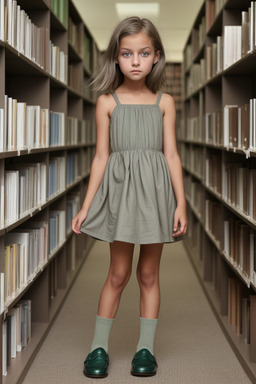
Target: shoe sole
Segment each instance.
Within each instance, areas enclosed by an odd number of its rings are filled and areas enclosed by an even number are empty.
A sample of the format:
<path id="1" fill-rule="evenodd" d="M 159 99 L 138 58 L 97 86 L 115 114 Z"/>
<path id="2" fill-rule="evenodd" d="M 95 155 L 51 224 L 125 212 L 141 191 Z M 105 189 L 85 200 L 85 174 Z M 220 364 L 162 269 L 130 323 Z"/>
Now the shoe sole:
<path id="1" fill-rule="evenodd" d="M 84 376 L 88 377 L 89 378 L 93 378 L 98 379 L 96 378 L 102 379 L 100 378 L 105 378 L 109 375 L 108 374 L 100 375 L 96 375 L 90 374 L 83 372 Z"/>
<path id="2" fill-rule="evenodd" d="M 148 377 L 155 376 L 156 374 L 156 372 L 152 373 L 143 373 L 135 372 L 131 372 L 131 375 L 135 376 L 144 377 Z"/>

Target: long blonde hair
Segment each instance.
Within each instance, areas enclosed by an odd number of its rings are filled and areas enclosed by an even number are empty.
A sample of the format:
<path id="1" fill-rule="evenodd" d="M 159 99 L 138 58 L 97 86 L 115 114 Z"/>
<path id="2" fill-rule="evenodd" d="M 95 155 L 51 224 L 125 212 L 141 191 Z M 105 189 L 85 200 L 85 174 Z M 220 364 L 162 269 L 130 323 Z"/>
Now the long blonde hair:
<path id="1" fill-rule="evenodd" d="M 103 64 L 100 69 L 96 73 L 92 82 L 96 90 L 106 93 L 112 93 L 122 84 L 124 77 L 116 61 L 119 52 L 120 42 L 123 37 L 134 35 L 144 31 L 151 40 L 155 50 L 155 52 L 159 51 L 160 57 L 157 63 L 153 65 L 151 72 L 146 76 L 146 85 L 154 93 L 158 91 L 163 82 L 163 73 L 165 62 L 165 53 L 161 39 L 157 30 L 151 21 L 145 18 L 140 18 L 135 16 L 124 19 L 117 25 L 112 35 L 107 49 L 103 57 Z"/>

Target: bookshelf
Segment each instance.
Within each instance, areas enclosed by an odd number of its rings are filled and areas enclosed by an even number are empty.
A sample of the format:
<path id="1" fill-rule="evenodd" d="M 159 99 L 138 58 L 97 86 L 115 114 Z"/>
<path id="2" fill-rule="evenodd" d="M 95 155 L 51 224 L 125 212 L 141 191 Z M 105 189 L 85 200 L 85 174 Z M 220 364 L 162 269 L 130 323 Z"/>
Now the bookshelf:
<path id="1" fill-rule="evenodd" d="M 76 8 L 71 0 L 0 0 L 0 273 L 0 317 L 1 321 L 0 344 L 0 383 L 7 384 L 21 382 L 73 283 L 93 243 L 92 239 L 86 236 L 75 236 L 71 230 L 71 220 L 80 208 L 86 192 L 91 163 L 95 152 L 96 138 L 94 118 L 96 94 L 88 88 L 89 77 L 96 67 L 100 53 L 95 42 Z"/>
<path id="2" fill-rule="evenodd" d="M 252 382 L 256 384 L 256 340 L 255 336 L 256 262 L 256 137 L 255 117 L 256 113 L 256 72 L 255 68 L 256 42 L 255 38 L 256 18 L 256 2 L 244 0 L 204 0 L 185 45 L 182 73 L 183 79 L 183 112 L 181 129 L 177 132 L 179 148 L 183 166 L 186 198 L 188 203 L 189 228 L 185 243 L 189 256 L 216 316 L 235 353 Z"/>

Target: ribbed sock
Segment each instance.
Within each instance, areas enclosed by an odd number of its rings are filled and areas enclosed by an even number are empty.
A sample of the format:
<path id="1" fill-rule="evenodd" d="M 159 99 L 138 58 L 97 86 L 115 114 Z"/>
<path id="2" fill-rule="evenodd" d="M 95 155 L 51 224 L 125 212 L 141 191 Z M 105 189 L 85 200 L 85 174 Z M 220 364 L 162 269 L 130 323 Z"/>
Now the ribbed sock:
<path id="1" fill-rule="evenodd" d="M 142 349 L 148 349 L 154 356 L 154 341 L 155 333 L 158 321 L 158 319 L 157 319 L 140 318 L 140 336 L 139 341 L 137 347 L 137 352 Z"/>
<path id="2" fill-rule="evenodd" d="M 94 349 L 99 348 L 104 348 L 105 351 L 108 352 L 108 344 L 109 336 L 114 320 L 115 319 L 109 319 L 98 316 L 96 316 L 96 321 L 94 335 L 93 341 L 91 347 L 91 353 Z"/>

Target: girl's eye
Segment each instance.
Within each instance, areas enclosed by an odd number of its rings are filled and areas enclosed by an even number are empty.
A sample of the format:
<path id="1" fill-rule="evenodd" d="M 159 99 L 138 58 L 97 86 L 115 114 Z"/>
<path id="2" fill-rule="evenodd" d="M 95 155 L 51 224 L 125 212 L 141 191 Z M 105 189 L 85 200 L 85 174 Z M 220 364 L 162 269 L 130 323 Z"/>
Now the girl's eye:
<path id="1" fill-rule="evenodd" d="M 124 52 L 123 55 L 125 57 L 129 57 L 130 55 L 130 53 L 128 52 Z"/>
<path id="2" fill-rule="evenodd" d="M 142 57 L 146 57 L 150 54 L 147 52 L 142 52 L 141 55 Z"/>

